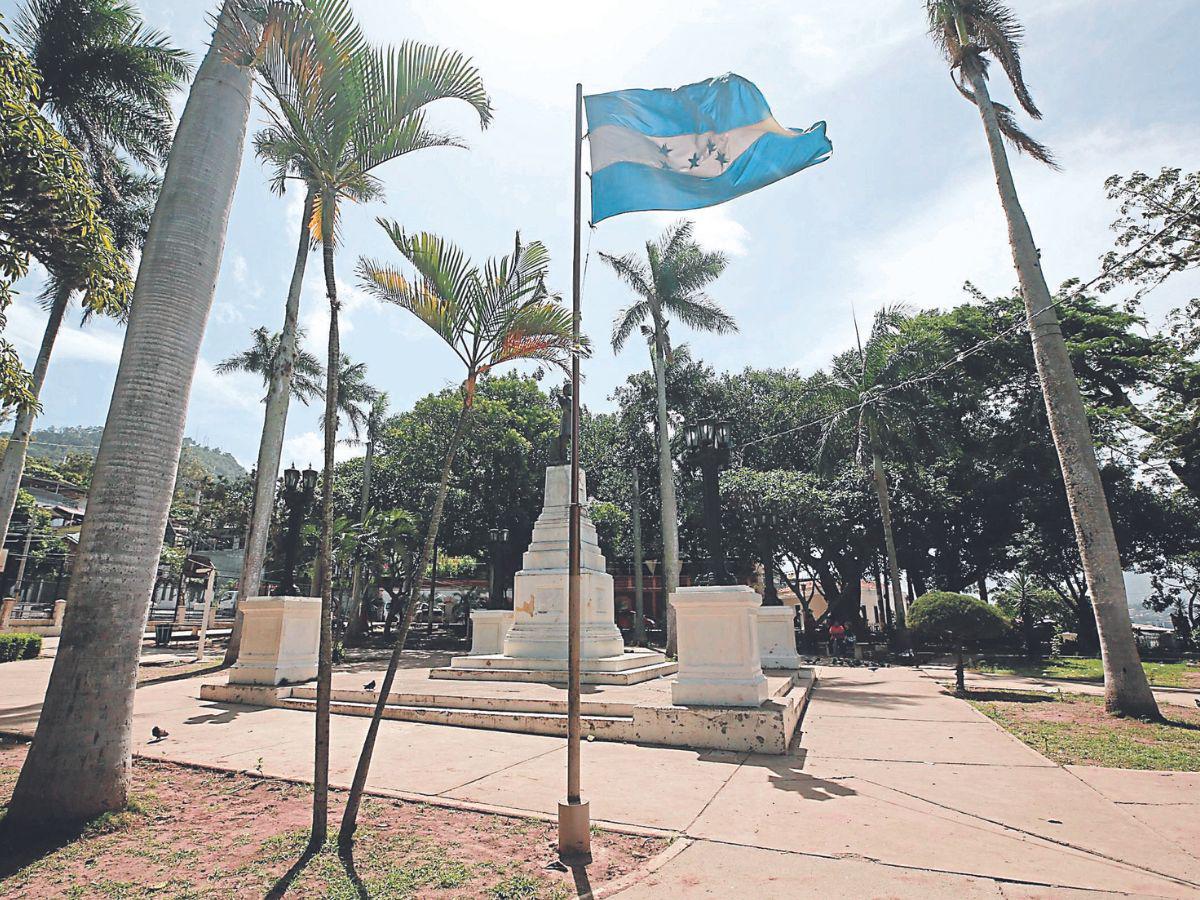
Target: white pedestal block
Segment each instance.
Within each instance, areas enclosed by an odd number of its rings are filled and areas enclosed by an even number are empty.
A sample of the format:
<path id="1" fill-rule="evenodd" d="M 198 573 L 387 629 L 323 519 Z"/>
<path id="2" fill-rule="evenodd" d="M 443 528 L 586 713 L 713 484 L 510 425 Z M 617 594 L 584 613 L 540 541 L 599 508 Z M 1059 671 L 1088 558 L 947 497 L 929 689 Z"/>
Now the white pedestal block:
<path id="1" fill-rule="evenodd" d="M 307 681 L 316 677 L 320 634 L 321 602 L 319 598 L 305 597 L 255 597 L 242 601 L 243 628 L 238 658 L 230 670 L 229 684 L 277 685 Z"/>
<path id="2" fill-rule="evenodd" d="M 758 707 L 768 698 L 768 686 L 760 661 L 757 611 L 761 602 L 759 595 L 748 585 L 730 586 L 701 586 L 681 588 L 670 597 L 670 604 L 675 609 L 679 660 L 678 676 L 672 686 L 672 702 L 677 705 Z"/>
<path id="3" fill-rule="evenodd" d="M 504 641 L 504 656 L 522 659 L 550 660 L 567 658 L 570 466 L 551 466 L 546 469 L 544 507 L 535 525 L 531 542 L 523 557 L 523 568 L 514 577 L 514 606 L 515 620 Z M 595 528 L 585 507 L 580 516 L 580 550 L 581 658 L 585 660 L 620 656 L 624 651 L 623 639 L 615 623 L 612 577 L 605 572 L 605 559 L 599 549 Z M 580 472 L 580 497 L 586 498 L 584 475 Z"/>
<path id="4" fill-rule="evenodd" d="M 472 643 L 470 654 L 474 656 L 497 654 L 502 653 L 505 636 L 513 623 L 515 615 L 512 610 L 492 610 L 478 609 L 471 612 L 472 632 Z"/>
<path id="5" fill-rule="evenodd" d="M 761 666 L 765 669 L 796 669 L 800 667 L 801 661 L 796 648 L 794 619 L 796 610 L 790 606 L 761 606 L 756 610 Z"/>

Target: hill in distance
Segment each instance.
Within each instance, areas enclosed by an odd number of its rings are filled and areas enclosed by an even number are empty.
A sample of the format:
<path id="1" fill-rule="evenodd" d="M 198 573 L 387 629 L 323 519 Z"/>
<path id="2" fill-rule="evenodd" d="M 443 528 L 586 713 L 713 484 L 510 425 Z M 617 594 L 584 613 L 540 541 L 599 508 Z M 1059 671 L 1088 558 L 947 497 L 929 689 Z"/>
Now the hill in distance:
<path id="1" fill-rule="evenodd" d="M 32 433 L 28 455 L 54 463 L 62 461 L 69 453 L 82 453 L 95 458 L 103 430 L 103 426 L 73 426 L 71 427 L 37 429 Z M 248 473 L 231 454 L 220 449 L 203 445 L 185 437 L 183 443 L 182 459 L 192 461 L 215 477 L 235 478 L 244 476 Z M 9 437 L 11 432 L 2 436 Z"/>

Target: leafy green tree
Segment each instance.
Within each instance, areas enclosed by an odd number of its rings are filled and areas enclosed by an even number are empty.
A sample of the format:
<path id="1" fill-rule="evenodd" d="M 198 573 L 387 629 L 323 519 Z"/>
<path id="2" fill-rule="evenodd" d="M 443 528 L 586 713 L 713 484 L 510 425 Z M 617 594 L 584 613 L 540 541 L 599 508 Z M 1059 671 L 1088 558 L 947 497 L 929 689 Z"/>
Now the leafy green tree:
<path id="1" fill-rule="evenodd" d="M 512 253 L 478 267 L 455 244 L 430 233 L 407 234 L 398 224 L 379 221 L 398 252 L 416 271 L 412 279 L 396 267 L 363 258 L 358 269 L 366 291 L 413 314 L 447 345 L 466 369 L 461 389 L 461 410 L 446 448 L 416 572 L 424 572 L 434 551 L 455 455 L 471 414 L 479 379 L 504 364 L 525 359 L 547 363 L 566 371 L 572 354 L 586 352 L 586 346 L 575 345 L 570 311 L 546 287 L 550 256 L 541 242 L 523 243 L 517 232 Z M 380 691 L 380 696 L 364 744 L 342 822 L 340 841 L 348 846 L 356 827 L 357 813 L 387 695 L 390 690 L 416 606 L 420 580 L 414 579 L 407 607 Z"/>
<path id="2" fill-rule="evenodd" d="M 1032 343 L 1051 431 L 1058 453 L 1072 517 L 1098 623 L 1105 678 L 1105 704 L 1109 712 L 1157 719 L 1159 711 L 1138 657 L 1129 614 L 1118 549 L 1084 405 L 1029 225 L 1019 200 L 1003 141 L 1050 165 L 1053 161 L 1048 151 L 1019 128 L 1012 111 L 991 99 L 987 83 L 988 55 L 999 62 L 1022 108 L 1034 118 L 1041 118 L 1026 86 L 1020 58 L 1021 25 L 1000 0 L 926 0 L 931 37 L 949 62 L 958 90 L 978 108 L 989 149 L 1003 210 L 1006 217 L 1013 257 L 1026 307 Z"/>
<path id="3" fill-rule="evenodd" d="M 1108 290 L 1121 283 L 1139 285 L 1137 297 L 1161 284 L 1171 275 L 1193 269 L 1200 265 L 1200 171 L 1185 174 L 1179 167 L 1164 167 L 1155 177 L 1136 170 L 1128 176 L 1113 175 L 1104 182 L 1108 199 L 1118 201 L 1118 217 L 1111 226 L 1117 234 L 1116 248 L 1105 255 L 1103 261 L 1105 276 L 1102 287 Z"/>
<path id="4" fill-rule="evenodd" d="M 909 610 L 909 623 L 915 635 L 926 641 L 949 643 L 954 646 L 957 655 L 956 670 L 956 693 L 962 695 L 966 693 L 964 673 L 964 652 L 966 645 L 1002 637 L 1009 630 L 1009 622 L 996 608 L 973 596 L 957 593 L 934 591 L 919 596 Z"/>
<path id="5" fill-rule="evenodd" d="M 671 225 L 657 240 L 647 241 L 645 261 L 632 253 L 620 256 L 601 252 L 600 256 L 638 297 L 615 316 L 612 337 L 613 351 L 618 352 L 637 329 L 649 343 L 656 388 L 656 415 L 665 591 L 668 596 L 678 588 L 679 543 L 678 520 L 667 401 L 667 372 L 673 353 L 668 329 L 671 319 L 694 329 L 720 334 L 736 332 L 736 321 L 704 290 L 721 275 L 728 263 L 724 253 L 704 251 L 694 239 L 694 224 L 685 220 Z M 675 619 L 673 609 L 667 608 L 667 653 L 675 654 Z"/>

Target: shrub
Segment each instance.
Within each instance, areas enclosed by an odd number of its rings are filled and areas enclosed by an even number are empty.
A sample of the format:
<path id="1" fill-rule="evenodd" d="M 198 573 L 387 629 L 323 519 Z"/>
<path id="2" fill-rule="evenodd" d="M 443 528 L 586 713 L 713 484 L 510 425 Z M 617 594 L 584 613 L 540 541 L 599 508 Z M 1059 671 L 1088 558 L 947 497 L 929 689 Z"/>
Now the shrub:
<path id="1" fill-rule="evenodd" d="M 1 633 L 0 638 L 0 663 L 18 660 L 25 660 L 37 658 L 41 652 L 42 640 L 40 635 L 24 633 Z"/>
<path id="2" fill-rule="evenodd" d="M 957 653 L 956 678 L 956 692 L 965 693 L 963 650 L 965 644 L 1002 637 L 1009 629 L 1010 623 L 998 609 L 973 596 L 951 592 L 933 591 L 918 597 L 908 611 L 908 626 L 920 639 L 947 642 L 955 646 Z"/>

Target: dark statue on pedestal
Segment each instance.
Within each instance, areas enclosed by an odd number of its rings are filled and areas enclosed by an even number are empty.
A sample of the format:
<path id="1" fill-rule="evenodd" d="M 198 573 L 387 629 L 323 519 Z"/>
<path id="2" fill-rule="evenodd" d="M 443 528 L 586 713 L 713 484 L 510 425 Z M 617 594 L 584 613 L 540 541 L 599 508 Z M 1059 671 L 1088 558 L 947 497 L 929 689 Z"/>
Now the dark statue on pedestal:
<path id="1" fill-rule="evenodd" d="M 563 387 L 558 398 L 561 409 L 560 430 L 558 436 L 551 441 L 549 465 L 567 465 L 570 461 L 571 429 L 572 399 L 571 385 L 568 381 Z"/>

